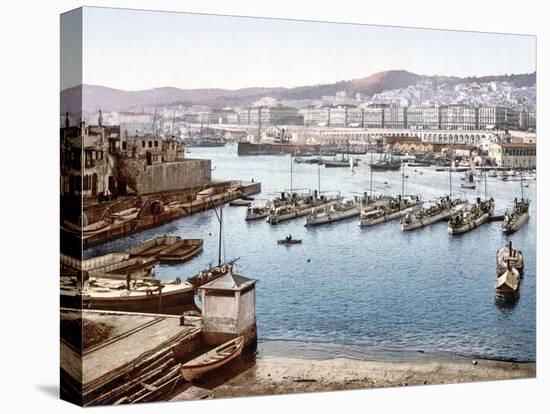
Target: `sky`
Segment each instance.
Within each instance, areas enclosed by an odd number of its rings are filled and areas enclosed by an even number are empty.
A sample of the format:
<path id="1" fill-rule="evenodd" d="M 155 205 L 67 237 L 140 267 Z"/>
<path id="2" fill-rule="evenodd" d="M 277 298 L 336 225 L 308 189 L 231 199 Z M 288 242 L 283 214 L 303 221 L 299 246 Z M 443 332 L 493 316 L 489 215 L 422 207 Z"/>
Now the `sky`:
<path id="1" fill-rule="evenodd" d="M 379 71 L 399 69 L 426 75 L 473 76 L 533 72 L 536 68 L 536 40 L 535 36 L 404 28 L 377 26 L 207 15 L 99 8 L 85 8 L 83 14 L 83 83 L 105 86 L 127 90 L 138 90 L 167 86 L 183 88 L 215 88 L 236 89 L 246 87 L 297 86 L 327 83 L 364 77 Z M 75 85 L 65 84 L 63 88 Z"/>

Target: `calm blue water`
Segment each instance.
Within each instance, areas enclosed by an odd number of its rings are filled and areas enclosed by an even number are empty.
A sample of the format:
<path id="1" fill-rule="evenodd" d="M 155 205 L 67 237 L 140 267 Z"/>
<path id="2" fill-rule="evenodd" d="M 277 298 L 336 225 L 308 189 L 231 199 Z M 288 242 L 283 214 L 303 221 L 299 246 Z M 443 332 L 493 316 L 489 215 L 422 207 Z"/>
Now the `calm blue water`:
<path id="1" fill-rule="evenodd" d="M 530 180 L 524 194 L 532 200 L 530 221 L 510 239 L 525 253 L 526 265 L 519 301 L 513 307 L 503 308 L 494 303 L 495 252 L 509 240 L 500 232 L 500 222 L 489 223 L 463 236 L 448 236 L 445 222 L 411 232 L 401 232 L 397 221 L 363 229 L 354 220 L 313 228 L 304 228 L 305 218 L 272 226 L 262 221 L 244 222 L 245 208 L 225 206 L 223 254 L 228 259 L 240 257 L 236 268 L 238 273 L 257 280 L 257 320 L 260 340 L 286 340 L 349 345 L 370 350 L 443 352 L 478 357 L 534 361 L 536 357 L 535 279 L 536 259 L 536 183 Z M 190 157 L 213 159 L 213 178 L 262 181 L 262 193 L 255 197 L 259 203 L 271 198 L 281 190 L 290 188 L 290 156 L 237 157 L 235 145 L 224 148 L 193 148 Z M 190 238 L 205 238 L 204 252 L 189 263 L 175 266 L 157 266 L 156 274 L 163 278 L 187 277 L 217 261 L 218 225 L 215 213 L 211 210 L 88 250 L 87 256 L 125 249 L 137 242 L 168 233 Z M 348 169 L 321 169 L 321 189 L 349 195 L 369 189 L 369 167 L 362 164 L 353 173 Z M 449 188 L 448 173 L 417 167 L 422 176 L 409 167 L 406 171 L 405 193 L 421 193 L 426 200 L 447 193 Z M 487 192 L 495 198 L 497 211 L 509 208 L 520 191 L 520 182 L 503 182 L 488 178 Z M 317 165 L 293 164 L 293 188 L 318 188 Z M 374 190 L 397 194 L 401 192 L 401 172 L 380 172 L 373 175 Z M 277 245 L 276 240 L 289 233 L 304 240 L 302 244 L 289 247 Z M 462 172 L 453 175 L 453 187 L 458 190 Z M 472 201 L 478 191 L 465 190 Z M 370 156 L 360 156 L 368 161 Z"/>

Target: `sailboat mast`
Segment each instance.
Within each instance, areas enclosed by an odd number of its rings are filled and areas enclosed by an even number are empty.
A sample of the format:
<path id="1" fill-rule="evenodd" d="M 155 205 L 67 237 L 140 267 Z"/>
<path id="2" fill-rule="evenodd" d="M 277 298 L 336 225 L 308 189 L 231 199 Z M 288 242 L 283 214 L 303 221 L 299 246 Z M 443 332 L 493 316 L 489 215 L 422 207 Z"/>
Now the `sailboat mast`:
<path id="1" fill-rule="evenodd" d="M 485 189 L 484 187 L 485 198 L 487 201 L 487 172 L 485 169 L 484 174 L 485 172 L 484 177 L 484 183 Z"/>
<path id="2" fill-rule="evenodd" d="M 318 171 L 318 195 L 320 198 L 321 194 L 321 187 L 320 170 L 320 165 L 321 164 L 317 163 Z"/>
<path id="3" fill-rule="evenodd" d="M 401 193 L 402 195 L 402 199 L 404 198 L 405 186 L 405 164 L 402 164 L 402 189 Z"/>
<path id="4" fill-rule="evenodd" d="M 221 260 L 222 240 L 222 235 L 223 215 L 223 204 L 221 204 L 220 207 L 220 215 L 219 220 L 220 224 L 219 229 L 219 237 L 218 256 L 218 266 L 221 265 Z"/>
<path id="5" fill-rule="evenodd" d="M 373 156 L 372 147 L 371 150 L 371 154 L 370 171 L 370 196 L 372 200 L 372 198 L 373 186 L 372 188 L 373 182 L 372 180 L 373 176 L 373 167 L 372 169 L 373 161 Z"/>
<path id="6" fill-rule="evenodd" d="M 523 177 L 522 170 L 520 170 L 520 178 L 521 194 L 521 199 L 523 203 L 524 198 L 524 194 L 523 181 Z"/>
<path id="7" fill-rule="evenodd" d="M 293 190 L 293 155 L 291 151 L 290 156 L 290 192 L 292 196 Z"/>

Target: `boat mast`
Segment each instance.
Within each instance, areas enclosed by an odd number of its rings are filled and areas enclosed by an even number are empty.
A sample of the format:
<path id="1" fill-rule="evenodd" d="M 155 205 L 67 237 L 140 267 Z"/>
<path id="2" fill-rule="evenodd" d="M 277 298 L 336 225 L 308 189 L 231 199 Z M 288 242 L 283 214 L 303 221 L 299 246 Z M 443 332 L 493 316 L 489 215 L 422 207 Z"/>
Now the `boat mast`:
<path id="1" fill-rule="evenodd" d="M 523 178 L 522 171 L 520 168 L 520 178 L 521 194 L 521 199 L 523 203 L 524 197 L 524 193 L 523 182 Z"/>
<path id="2" fill-rule="evenodd" d="M 321 186 L 320 169 L 320 163 L 317 163 L 318 169 L 318 195 L 319 199 L 321 195 Z"/>
<path id="3" fill-rule="evenodd" d="M 220 207 L 219 224 L 220 222 L 219 231 L 219 237 L 218 256 L 218 266 L 221 265 L 221 259 L 222 239 L 222 234 L 223 214 L 223 204 L 221 204 Z"/>
<path id="4" fill-rule="evenodd" d="M 261 139 L 261 106 L 258 106 L 258 143 L 260 143 Z M 282 136 L 281 139 L 283 138 Z"/>
<path id="5" fill-rule="evenodd" d="M 484 186 L 485 188 L 484 187 L 485 198 L 487 201 L 487 172 L 485 169 L 484 174 Z"/>
<path id="6" fill-rule="evenodd" d="M 405 186 L 405 164 L 402 164 L 402 189 L 401 193 L 402 195 L 402 199 L 404 198 Z"/>
<path id="7" fill-rule="evenodd" d="M 290 192 L 291 196 L 293 192 L 293 154 L 294 153 L 290 152 Z"/>
<path id="8" fill-rule="evenodd" d="M 372 184 L 373 184 L 372 180 L 373 174 L 373 167 L 372 169 L 373 161 L 373 156 L 372 147 L 371 150 L 371 155 L 370 172 L 370 196 L 372 200 L 372 195 L 373 189 Z"/>

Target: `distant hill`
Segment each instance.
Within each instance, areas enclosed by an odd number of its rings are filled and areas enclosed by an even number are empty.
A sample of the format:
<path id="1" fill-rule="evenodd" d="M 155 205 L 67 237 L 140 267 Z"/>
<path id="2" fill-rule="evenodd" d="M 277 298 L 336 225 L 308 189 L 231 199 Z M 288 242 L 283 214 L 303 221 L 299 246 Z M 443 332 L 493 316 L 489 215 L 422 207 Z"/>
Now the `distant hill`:
<path id="1" fill-rule="evenodd" d="M 95 111 L 99 109 L 108 110 L 121 110 L 134 109 L 145 106 L 179 103 L 188 104 L 203 104 L 215 107 L 221 107 L 229 105 L 245 105 L 264 96 L 271 96 L 278 99 L 318 99 L 325 95 L 333 95 L 339 91 L 346 91 L 350 97 L 360 93 L 370 96 L 388 90 L 407 87 L 423 80 L 431 79 L 437 84 L 444 84 L 455 85 L 460 83 L 502 81 L 509 81 L 518 87 L 535 85 L 536 79 L 536 72 L 525 74 L 501 75 L 478 77 L 458 77 L 418 75 L 404 70 L 392 70 L 373 74 L 367 77 L 327 84 L 305 86 L 290 88 L 277 87 L 269 88 L 246 88 L 231 90 L 217 88 L 209 89 L 181 89 L 173 87 L 167 87 L 136 91 L 128 91 L 93 85 L 82 85 L 66 89 L 61 92 L 61 112 L 78 112 L 81 101 L 85 112 Z"/>

